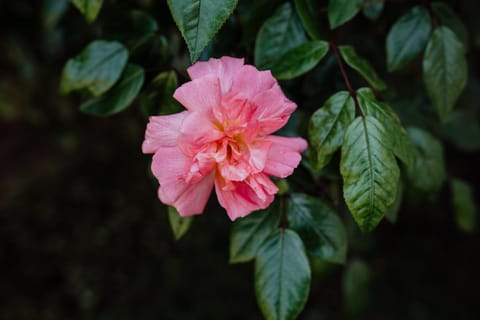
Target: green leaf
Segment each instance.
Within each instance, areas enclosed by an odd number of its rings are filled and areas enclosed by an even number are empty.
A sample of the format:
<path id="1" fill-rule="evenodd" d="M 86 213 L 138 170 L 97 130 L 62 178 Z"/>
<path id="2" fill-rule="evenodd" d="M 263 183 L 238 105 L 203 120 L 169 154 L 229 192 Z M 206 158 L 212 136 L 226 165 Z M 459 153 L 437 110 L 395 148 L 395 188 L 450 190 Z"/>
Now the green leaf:
<path id="1" fill-rule="evenodd" d="M 364 0 L 363 10 L 363 14 L 370 20 L 377 20 L 383 10 L 384 6 L 384 1 L 382 0 Z"/>
<path id="2" fill-rule="evenodd" d="M 128 52 L 121 43 L 114 41 L 103 41 L 99 40 L 91 43 L 76 57 L 68 60 L 63 70 L 60 87 L 61 92 L 65 94 L 75 90 L 83 89 L 87 89 L 96 96 L 103 94 L 113 86 L 120 77 L 128 59 Z"/>
<path id="3" fill-rule="evenodd" d="M 401 178 L 399 181 L 399 186 L 397 192 L 396 200 L 395 201 L 385 214 L 385 218 L 391 223 L 396 223 L 403 199 L 403 184 Z"/>
<path id="4" fill-rule="evenodd" d="M 233 223 L 230 240 L 230 263 L 246 262 L 252 260 L 256 255 L 260 247 L 270 235 L 278 229 L 280 221 L 279 207 L 277 202 L 276 202 L 265 210 L 261 210 L 253 213 L 244 218 L 240 219 Z"/>
<path id="5" fill-rule="evenodd" d="M 311 255 L 326 261 L 336 263 L 344 263 L 346 258 L 347 246 L 347 239 L 345 227 L 336 213 L 327 205 L 318 199 L 304 194 L 292 194 L 288 203 L 288 207 L 287 214 L 290 227 L 299 233 L 308 251 Z"/>
<path id="6" fill-rule="evenodd" d="M 269 320 L 293 320 L 299 315 L 308 297 L 311 275 L 309 263 L 301 239 L 294 231 L 286 229 L 279 229 L 266 240 L 258 252 L 255 265 L 255 289 L 258 303 L 265 318 Z"/>
<path id="7" fill-rule="evenodd" d="M 260 29 L 256 39 L 255 51 L 254 52 L 255 63 L 258 68 L 263 70 L 272 68 L 275 63 L 280 59 L 280 57 L 291 49 L 298 46 L 306 41 L 306 37 L 301 24 L 291 7 L 290 3 L 287 2 L 277 9 L 272 17 L 266 20 Z"/>
<path id="8" fill-rule="evenodd" d="M 154 115 L 163 115 L 176 113 L 182 111 L 183 107 L 173 98 L 173 94 L 178 86 L 178 80 L 175 71 L 164 71 L 157 75 L 151 82 L 146 90 L 141 94 L 141 103 L 142 109 L 147 116 Z"/>
<path id="9" fill-rule="evenodd" d="M 358 117 L 348 128 L 344 138 L 340 168 L 344 183 L 343 190 L 346 203 L 355 220 L 363 232 L 372 231 L 380 221 L 396 199 L 400 172 L 394 156 L 391 151 L 392 143 L 387 131 L 381 123 L 373 117 L 368 115 L 364 117 Z"/>
<path id="10" fill-rule="evenodd" d="M 87 21 L 87 22 L 92 23 L 97 17 L 100 11 L 103 4 L 103 0 L 70 0 L 85 17 Z"/>
<path id="11" fill-rule="evenodd" d="M 371 89 L 367 88 L 360 88 L 357 92 L 358 101 L 364 113 L 375 118 L 380 122 L 381 122 L 392 142 L 392 147 L 391 149 L 398 158 L 408 166 L 413 165 L 415 153 L 412 143 L 405 129 L 403 128 L 399 119 L 389 105 L 377 101 Z"/>
<path id="12" fill-rule="evenodd" d="M 453 32 L 448 27 L 439 27 L 433 33 L 428 43 L 423 62 L 424 81 L 427 89 L 427 92 L 440 119 L 443 121 L 453 108 L 456 102 L 466 85 L 468 74 L 464 47 Z"/>
<path id="13" fill-rule="evenodd" d="M 472 152 L 480 150 L 480 124 L 475 114 L 461 110 L 457 110 L 450 113 L 442 127 L 442 132 L 443 136 L 461 150 Z"/>
<path id="14" fill-rule="evenodd" d="M 307 33 L 312 39 L 317 40 L 321 39 L 319 21 L 316 15 L 317 15 L 319 11 L 318 2 L 315 0 L 295 0 L 295 8 L 298 15 Z"/>
<path id="15" fill-rule="evenodd" d="M 415 147 L 416 151 L 414 166 L 407 168 L 407 175 L 412 186 L 416 189 L 430 194 L 434 194 L 439 191 L 446 177 L 446 172 L 442 144 L 437 139 L 427 132 L 418 128 L 410 127 L 407 130 L 410 137 Z"/>
<path id="16" fill-rule="evenodd" d="M 359 12 L 363 5 L 363 0 L 330 0 L 328 8 L 328 18 L 330 26 L 333 29 L 345 23 L 350 20 Z"/>
<path id="17" fill-rule="evenodd" d="M 340 46 L 338 47 L 343 58 L 348 65 L 355 70 L 375 89 L 380 91 L 386 89 L 386 85 L 373 68 L 367 60 L 357 55 L 355 49 L 351 46 Z"/>
<path id="18" fill-rule="evenodd" d="M 80 106 L 80 110 L 86 113 L 97 116 L 108 116 L 122 111 L 130 105 L 138 94 L 144 82 L 144 71 L 140 66 L 132 64 L 128 64 L 124 72 L 120 81 L 107 93 L 100 97 L 94 98 L 84 103 Z"/>
<path id="19" fill-rule="evenodd" d="M 119 15 L 112 15 L 105 27 L 105 32 L 103 38 L 121 41 L 131 47 L 139 46 L 142 43 L 146 41 L 158 31 L 158 24 L 152 16 L 145 12 L 138 10 L 133 10 L 128 12 L 123 12 Z"/>
<path id="20" fill-rule="evenodd" d="M 171 229 L 176 240 L 180 240 L 179 239 L 186 234 L 192 225 L 194 218 L 194 216 L 186 217 L 181 217 L 177 210 L 174 207 L 168 206 L 168 215 L 171 228 Z"/>
<path id="21" fill-rule="evenodd" d="M 423 52 L 426 46 L 431 29 L 431 22 L 429 13 L 423 6 L 414 6 L 409 12 L 398 19 L 388 33 L 386 42 L 387 62 L 388 70 L 393 71 L 397 70 L 405 66 Z"/>
<path id="22" fill-rule="evenodd" d="M 343 279 L 343 289 L 345 309 L 350 316 L 355 316 L 362 312 L 367 308 L 371 298 L 371 287 L 370 289 L 372 275 L 369 266 L 362 260 L 356 259 L 349 263 L 345 271 Z"/>
<path id="23" fill-rule="evenodd" d="M 466 233 L 471 233 L 475 230 L 476 224 L 476 208 L 474 200 L 475 198 L 472 188 L 469 183 L 460 179 L 453 178 L 451 182 L 452 202 L 455 215 L 455 221 L 459 229 Z"/>
<path id="24" fill-rule="evenodd" d="M 284 80 L 295 78 L 309 71 L 315 67 L 327 53 L 329 49 L 329 44 L 325 41 L 310 41 L 292 49 L 285 53 L 274 65 L 272 69 L 272 73 L 277 79 Z"/>
<path id="25" fill-rule="evenodd" d="M 442 2 L 433 2 L 431 5 L 434 13 L 436 17 L 440 20 L 441 24 L 447 27 L 456 34 L 457 38 L 462 42 L 465 48 L 467 48 L 468 42 L 468 32 L 465 26 L 462 21 L 454 12 L 448 5 Z"/>
<path id="26" fill-rule="evenodd" d="M 176 24 L 180 30 L 182 35 L 186 42 L 190 53 L 191 61 L 194 62 L 199 58 L 203 50 L 220 29 L 227 19 L 232 13 L 237 5 L 238 0 L 167 0 L 169 7 Z"/>
<path id="27" fill-rule="evenodd" d="M 309 136 L 311 147 L 309 150 L 315 172 L 319 170 L 328 164 L 333 153 L 337 151 L 343 143 L 343 139 L 346 129 L 354 119 L 355 115 L 355 107 L 353 99 L 347 91 L 341 91 L 329 98 L 322 107 L 317 110 L 312 116 L 309 123 Z"/>

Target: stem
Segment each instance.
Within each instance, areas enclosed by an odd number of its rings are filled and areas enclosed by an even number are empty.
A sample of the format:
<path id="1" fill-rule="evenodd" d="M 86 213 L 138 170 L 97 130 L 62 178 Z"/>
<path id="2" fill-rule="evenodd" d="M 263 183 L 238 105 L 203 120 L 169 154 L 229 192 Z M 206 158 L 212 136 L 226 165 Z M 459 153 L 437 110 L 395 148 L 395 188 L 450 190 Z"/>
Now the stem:
<path id="1" fill-rule="evenodd" d="M 279 200 L 279 207 L 281 216 L 280 219 L 280 223 L 279 228 L 284 229 L 286 229 L 288 226 L 288 222 L 287 218 L 286 207 L 285 203 L 286 195 L 282 195 L 280 199 Z"/>
<path id="2" fill-rule="evenodd" d="M 343 62 L 341 58 L 339 53 L 337 44 L 332 40 L 331 41 L 330 39 L 329 44 L 333 51 L 343 79 L 348 90 L 354 101 L 355 106 L 358 113 L 359 112 L 363 118 L 365 115 L 358 101 L 356 92 L 352 87 L 344 67 Z"/>

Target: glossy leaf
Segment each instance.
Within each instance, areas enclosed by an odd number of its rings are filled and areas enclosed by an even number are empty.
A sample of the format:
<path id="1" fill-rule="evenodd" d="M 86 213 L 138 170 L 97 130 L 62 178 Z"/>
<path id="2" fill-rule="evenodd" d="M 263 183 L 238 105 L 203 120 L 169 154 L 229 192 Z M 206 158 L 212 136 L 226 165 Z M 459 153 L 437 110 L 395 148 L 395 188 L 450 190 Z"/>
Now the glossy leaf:
<path id="1" fill-rule="evenodd" d="M 347 244 L 347 239 L 345 227 L 336 213 L 327 205 L 317 198 L 303 194 L 297 193 L 290 196 L 288 203 L 287 215 L 290 227 L 299 233 L 308 251 L 311 255 L 326 261 L 337 263 L 344 263 L 346 258 Z"/>
<path id="2" fill-rule="evenodd" d="M 306 37 L 301 24 L 294 12 L 289 2 L 287 2 L 277 9 L 272 17 L 266 20 L 259 31 L 256 40 L 254 55 L 256 66 L 260 69 L 271 69 L 280 58 L 280 57 L 291 49 L 298 46 L 306 41 Z"/>
<path id="3" fill-rule="evenodd" d="M 194 218 L 194 216 L 186 217 L 181 217 L 177 210 L 173 207 L 169 206 L 168 209 L 169 222 L 170 222 L 171 229 L 176 240 L 178 240 L 186 234 L 192 225 Z"/>
<path id="4" fill-rule="evenodd" d="M 259 249 L 268 237 L 278 229 L 280 221 L 280 217 L 278 203 L 275 203 L 267 209 L 258 211 L 251 214 L 244 218 L 240 219 L 233 223 L 230 240 L 230 263 L 246 262 L 252 260 L 256 255 Z"/>
<path id="5" fill-rule="evenodd" d="M 329 162 L 332 155 L 335 152 L 341 147 L 346 129 L 354 119 L 355 113 L 355 107 L 353 99 L 347 91 L 340 91 L 328 99 L 321 108 L 318 109 L 312 116 L 309 123 L 309 138 L 311 146 L 309 151 L 314 169 L 317 171 L 324 167 Z"/>
<path id="6" fill-rule="evenodd" d="M 385 214 L 385 218 L 391 223 L 396 223 L 398 217 L 399 211 L 401 207 L 403 199 L 403 193 L 404 193 L 402 180 L 400 178 L 399 182 L 399 186 L 397 192 L 396 200 L 395 201 Z"/>
<path id="7" fill-rule="evenodd" d="M 368 115 L 364 117 L 358 117 L 348 128 L 344 138 L 340 168 L 344 183 L 343 190 L 345 200 L 350 211 L 361 230 L 365 232 L 372 231 L 380 221 L 396 199 L 400 172 L 393 153 L 391 151 L 393 141 L 382 124 L 373 117 Z"/>
<path id="8" fill-rule="evenodd" d="M 329 0 L 328 13 L 328 18 L 330 26 L 333 29 L 345 23 L 350 20 L 359 12 L 363 5 L 363 0 Z"/>
<path id="9" fill-rule="evenodd" d="M 416 151 L 414 166 L 407 168 L 407 173 L 410 183 L 414 188 L 429 194 L 435 194 L 441 188 L 446 176 L 446 172 L 442 144 L 437 139 L 427 132 L 419 128 L 409 127 L 407 130 L 410 137 L 415 147 Z"/>
<path id="10" fill-rule="evenodd" d="M 194 62 L 199 58 L 203 50 L 220 29 L 237 5 L 238 0 L 167 0 L 168 4 L 174 20 L 187 44 L 190 54 L 191 61 Z"/>
<path id="11" fill-rule="evenodd" d="M 468 33 L 466 28 L 462 21 L 454 12 L 448 5 L 442 2 L 433 2 L 431 5 L 434 13 L 436 17 L 440 20 L 441 24 L 447 27 L 456 34 L 457 38 L 462 42 L 465 48 L 467 48 L 468 40 Z"/>
<path id="12" fill-rule="evenodd" d="M 357 315 L 366 309 L 370 303 L 371 293 L 371 280 L 372 276 L 371 271 L 367 264 L 362 260 L 357 259 L 349 263 L 345 271 L 343 279 L 343 289 L 345 309 L 349 315 L 353 316 Z"/>
<path id="13" fill-rule="evenodd" d="M 286 229 L 277 229 L 263 244 L 258 252 L 255 265 L 255 289 L 258 303 L 265 318 L 269 320 L 293 320 L 299 315 L 308 297 L 311 278 L 311 273 L 309 264 L 301 238 L 294 231 Z"/>
<path id="14" fill-rule="evenodd" d="M 388 71 L 395 71 L 405 66 L 423 52 L 427 44 L 431 29 L 431 20 L 427 9 L 421 6 L 417 6 L 412 8 L 409 12 L 398 19 L 388 33 L 386 42 L 387 62 Z"/>
<path id="15" fill-rule="evenodd" d="M 183 107 L 173 98 L 173 94 L 178 86 L 178 80 L 175 71 L 164 71 L 157 75 L 151 82 L 146 90 L 142 93 L 141 98 L 142 109 L 146 115 L 163 115 L 176 113 L 182 111 Z"/>
<path id="16" fill-rule="evenodd" d="M 307 33 L 312 39 L 317 40 L 321 39 L 320 32 L 320 28 L 319 21 L 317 15 L 319 11 L 318 2 L 315 0 L 295 0 L 295 8 L 297 13 L 300 18 L 303 25 Z"/>
<path id="17" fill-rule="evenodd" d="M 328 53 L 329 45 L 326 41 L 310 41 L 292 49 L 285 53 L 274 65 L 272 69 L 272 73 L 277 79 L 284 80 L 295 78 L 313 69 L 323 58 Z"/>
<path id="18" fill-rule="evenodd" d="M 452 179 L 450 184 L 452 195 L 452 203 L 455 216 L 455 221 L 459 229 L 466 233 L 471 233 L 475 230 L 476 224 L 476 214 L 475 197 L 471 185 L 465 181 L 460 179 Z"/>
<path id="19" fill-rule="evenodd" d="M 364 113 L 375 118 L 380 122 L 386 130 L 388 135 L 392 141 L 392 147 L 391 149 L 394 153 L 402 162 L 408 166 L 413 165 L 415 155 L 415 151 L 412 143 L 405 129 L 403 128 L 399 119 L 389 105 L 377 101 L 372 91 L 368 88 L 362 88 L 357 91 L 358 101 Z"/>
<path id="20" fill-rule="evenodd" d="M 383 0 L 364 0 L 363 11 L 362 9 L 364 16 L 371 20 L 375 20 L 379 17 L 383 10 L 385 4 Z"/>
<path id="21" fill-rule="evenodd" d="M 62 93 L 68 93 L 75 90 L 83 89 L 87 89 L 96 96 L 103 94 L 113 86 L 120 77 L 128 59 L 128 52 L 124 46 L 120 43 L 115 41 L 103 41 L 99 40 L 91 43 L 77 56 L 67 61 L 62 73 L 61 84 L 61 89 Z"/>
<path id="22" fill-rule="evenodd" d="M 102 96 L 89 100 L 80 106 L 80 110 L 91 115 L 102 116 L 108 116 L 122 111 L 130 105 L 139 93 L 144 81 L 144 71 L 140 66 L 132 64 L 128 64 L 119 83 L 114 86 L 109 92 Z"/>
<path id="23" fill-rule="evenodd" d="M 439 27 L 433 33 L 428 43 L 423 62 L 424 81 L 427 89 L 427 92 L 440 119 L 443 121 L 453 108 L 456 102 L 466 85 L 468 76 L 467 65 L 464 47 L 453 32 L 448 27 Z"/>
<path id="24" fill-rule="evenodd" d="M 355 50 L 352 46 L 338 46 L 339 50 L 343 58 L 348 65 L 355 70 L 375 89 L 380 91 L 386 89 L 386 85 L 373 68 L 367 60 L 359 56 L 358 55 Z"/>
<path id="25" fill-rule="evenodd" d="M 85 17 L 86 21 L 90 23 L 94 21 L 97 17 L 100 11 L 103 4 L 103 0 L 70 0 Z"/>

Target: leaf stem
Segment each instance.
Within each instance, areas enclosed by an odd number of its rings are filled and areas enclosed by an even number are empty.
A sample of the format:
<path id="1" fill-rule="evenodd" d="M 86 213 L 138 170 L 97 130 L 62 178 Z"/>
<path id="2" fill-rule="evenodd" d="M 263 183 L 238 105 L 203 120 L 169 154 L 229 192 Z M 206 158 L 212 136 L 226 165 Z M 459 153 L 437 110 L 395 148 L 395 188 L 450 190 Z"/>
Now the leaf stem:
<path id="1" fill-rule="evenodd" d="M 337 44 L 332 40 L 331 41 L 330 39 L 329 44 L 335 56 L 337 64 L 338 65 L 343 79 L 348 90 L 354 101 L 355 106 L 358 113 L 363 117 L 365 117 L 365 114 L 359 104 L 356 92 L 351 85 L 342 60 L 339 53 Z"/>

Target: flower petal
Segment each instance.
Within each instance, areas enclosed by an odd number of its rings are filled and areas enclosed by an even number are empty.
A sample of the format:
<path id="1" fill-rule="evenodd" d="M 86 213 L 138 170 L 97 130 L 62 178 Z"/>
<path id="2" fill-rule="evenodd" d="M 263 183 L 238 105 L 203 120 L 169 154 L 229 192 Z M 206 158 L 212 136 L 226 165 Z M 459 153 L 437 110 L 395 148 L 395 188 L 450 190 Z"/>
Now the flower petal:
<path id="1" fill-rule="evenodd" d="M 189 112 L 186 111 L 175 114 L 162 116 L 150 116 L 145 135 L 145 139 L 142 145 L 142 149 L 143 153 L 154 153 L 161 147 L 169 147 L 176 146 L 182 122 Z"/>
<path id="2" fill-rule="evenodd" d="M 191 79 L 196 79 L 210 75 L 214 75 L 220 80 L 221 90 L 223 95 L 230 90 L 234 76 L 237 74 L 244 64 L 244 59 L 235 58 L 226 56 L 219 59 L 212 58 L 207 61 L 201 61 L 196 63 L 187 69 L 187 71 Z"/>
<path id="3" fill-rule="evenodd" d="M 284 178 L 292 174 L 294 169 L 297 167 L 301 160 L 301 154 L 308 146 L 307 142 L 301 138 L 295 138 L 276 136 L 271 135 L 266 137 L 265 140 L 272 142 L 263 172 L 269 175 Z"/>
<path id="4" fill-rule="evenodd" d="M 208 112 L 214 107 L 219 105 L 221 100 L 220 81 L 215 75 L 207 75 L 207 76 L 190 81 L 185 83 L 175 90 L 173 97 L 190 111 Z"/>
<path id="5" fill-rule="evenodd" d="M 244 65 L 239 72 L 235 75 L 232 86 L 231 91 L 234 93 L 236 93 L 249 100 L 253 100 L 256 95 L 264 91 L 271 89 L 277 82 L 272 75 L 270 71 L 261 71 L 257 70 L 254 66 L 248 65 Z"/>

